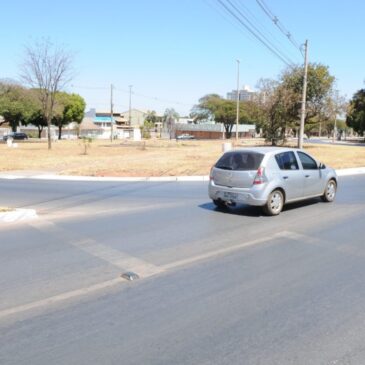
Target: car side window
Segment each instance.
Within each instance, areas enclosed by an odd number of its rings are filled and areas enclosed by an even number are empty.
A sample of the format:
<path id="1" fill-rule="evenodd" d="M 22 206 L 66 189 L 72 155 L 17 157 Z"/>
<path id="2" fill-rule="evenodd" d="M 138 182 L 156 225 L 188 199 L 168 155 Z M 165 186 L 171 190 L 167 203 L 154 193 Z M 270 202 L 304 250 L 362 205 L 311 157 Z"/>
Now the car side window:
<path id="1" fill-rule="evenodd" d="M 301 162 L 304 170 L 317 170 L 318 168 L 318 166 L 315 160 L 306 154 L 298 151 L 298 155 Z"/>
<path id="2" fill-rule="evenodd" d="M 283 170 L 298 170 L 299 168 L 297 160 L 294 153 L 290 151 L 286 152 L 283 152 L 275 155 L 275 158 L 277 162 L 280 169 Z"/>

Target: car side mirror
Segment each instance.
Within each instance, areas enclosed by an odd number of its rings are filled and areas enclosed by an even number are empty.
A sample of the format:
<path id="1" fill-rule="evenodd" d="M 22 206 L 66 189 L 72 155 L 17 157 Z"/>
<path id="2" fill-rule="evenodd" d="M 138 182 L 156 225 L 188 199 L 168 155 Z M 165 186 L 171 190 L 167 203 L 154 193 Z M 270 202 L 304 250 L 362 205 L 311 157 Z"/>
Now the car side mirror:
<path id="1" fill-rule="evenodd" d="M 319 163 L 319 169 L 325 169 L 326 167 L 323 163 Z"/>

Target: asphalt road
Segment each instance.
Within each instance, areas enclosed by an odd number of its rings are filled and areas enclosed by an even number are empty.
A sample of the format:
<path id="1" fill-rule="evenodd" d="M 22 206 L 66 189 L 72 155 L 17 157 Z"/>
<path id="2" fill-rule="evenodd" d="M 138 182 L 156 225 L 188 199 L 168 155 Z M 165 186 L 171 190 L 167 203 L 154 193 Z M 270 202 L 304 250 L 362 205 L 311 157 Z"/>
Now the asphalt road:
<path id="1" fill-rule="evenodd" d="M 16 224 L 0 223 L 0 364 L 68 364 L 279 364 L 365 364 L 365 244 L 364 235 L 365 209 L 365 176 L 342 177 L 336 203 L 324 204 L 318 199 L 289 206 L 277 217 L 264 217 L 258 208 L 241 206 L 227 211 L 216 210 L 208 199 L 206 183 L 102 183 L 23 180 L 0 180 L 1 205 L 35 208 L 40 219 Z M 137 281 L 127 281 L 119 276 L 129 270 L 141 276 Z"/>

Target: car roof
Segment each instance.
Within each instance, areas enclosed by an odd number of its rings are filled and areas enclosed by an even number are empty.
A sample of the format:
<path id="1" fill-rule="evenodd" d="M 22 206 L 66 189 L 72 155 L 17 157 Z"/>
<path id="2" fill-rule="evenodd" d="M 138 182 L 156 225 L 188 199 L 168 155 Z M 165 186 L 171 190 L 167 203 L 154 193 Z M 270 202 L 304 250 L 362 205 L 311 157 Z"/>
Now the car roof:
<path id="1" fill-rule="evenodd" d="M 232 150 L 232 152 L 237 151 L 251 152 L 263 154 L 272 154 L 278 152 L 284 152 L 297 150 L 299 150 L 295 148 L 283 147 L 273 147 L 270 146 L 266 147 L 249 147 L 239 148 Z"/>

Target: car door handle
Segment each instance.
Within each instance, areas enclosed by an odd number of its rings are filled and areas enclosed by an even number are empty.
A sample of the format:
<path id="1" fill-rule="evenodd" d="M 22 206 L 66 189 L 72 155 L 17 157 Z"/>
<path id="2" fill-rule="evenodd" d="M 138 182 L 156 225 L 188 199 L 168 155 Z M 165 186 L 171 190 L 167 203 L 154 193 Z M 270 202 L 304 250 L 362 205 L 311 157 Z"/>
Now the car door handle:
<path id="1" fill-rule="evenodd" d="M 309 178 L 311 176 L 309 175 L 305 175 L 306 178 Z"/>
<path id="2" fill-rule="evenodd" d="M 283 180 L 284 178 L 285 180 L 289 178 L 288 176 L 283 176 Z"/>

